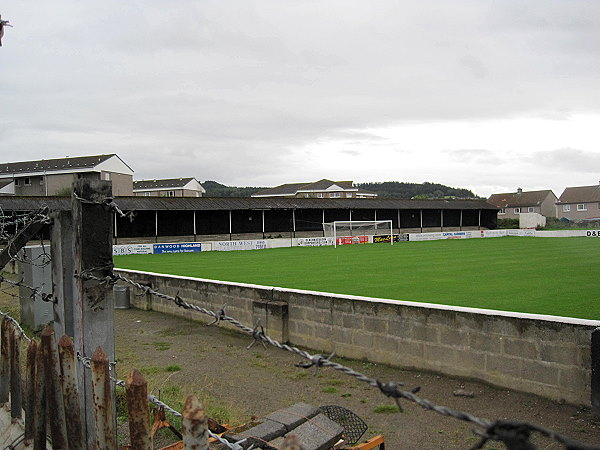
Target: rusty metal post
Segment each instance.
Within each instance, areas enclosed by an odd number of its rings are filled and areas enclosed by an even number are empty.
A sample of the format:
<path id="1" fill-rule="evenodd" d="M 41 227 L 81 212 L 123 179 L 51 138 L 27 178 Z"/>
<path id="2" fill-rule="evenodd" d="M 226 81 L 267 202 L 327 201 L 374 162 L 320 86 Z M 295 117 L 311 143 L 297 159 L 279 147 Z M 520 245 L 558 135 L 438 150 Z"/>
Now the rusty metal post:
<path id="1" fill-rule="evenodd" d="M 208 439 L 208 418 L 204 409 L 196 396 L 190 395 L 186 399 L 182 416 L 182 429 L 184 449 L 195 450 L 208 450 L 209 446 Z"/>
<path id="2" fill-rule="evenodd" d="M 63 335 L 59 341 L 58 348 L 63 384 L 63 401 L 65 410 L 66 428 L 70 450 L 84 450 L 86 447 L 86 442 L 83 433 L 81 417 L 81 409 L 78 386 L 77 368 L 73 342 L 68 336 Z"/>
<path id="3" fill-rule="evenodd" d="M 148 406 L 148 396 L 147 383 L 144 377 L 137 369 L 133 369 L 126 380 L 126 389 L 128 412 L 130 436 L 130 444 L 132 449 L 147 450 L 152 450 L 152 444 L 150 424 L 150 418 Z"/>
<path id="4" fill-rule="evenodd" d="M 116 448 L 116 439 L 115 418 L 113 412 L 113 402 L 108 358 L 106 354 L 102 348 L 98 347 L 94 353 L 91 359 L 94 415 L 96 428 L 96 444 L 98 449 L 111 449 Z"/>
<path id="5" fill-rule="evenodd" d="M 49 423 L 53 446 L 53 448 L 67 448 L 67 441 L 66 422 L 62 392 L 60 366 L 54 331 L 50 326 L 46 326 L 41 334 L 41 342 L 44 359 L 46 382 L 46 392 L 47 406 L 50 418 Z"/>
<path id="6" fill-rule="evenodd" d="M 11 418 L 13 421 L 22 417 L 22 386 L 20 362 L 20 334 L 12 325 L 12 336 L 10 336 L 10 350 L 11 354 L 10 359 L 10 387 Z"/>
<path id="7" fill-rule="evenodd" d="M 34 450 L 46 450 L 46 388 L 44 356 L 41 345 L 37 350 L 36 354 L 35 369 L 34 401 L 33 403 L 34 419 Z"/>
<path id="8" fill-rule="evenodd" d="M 284 440 L 281 447 L 280 446 L 280 450 L 302 450 L 302 448 L 297 439 L 295 435 L 291 434 L 293 435 L 288 435 Z"/>
<path id="9" fill-rule="evenodd" d="M 2 406 L 8 402 L 10 389 L 10 341 L 9 337 L 10 333 L 10 327 L 9 325 L 10 321 L 8 317 L 4 317 L 1 324 L 1 333 L 0 350 L 1 354 L 0 365 L 0 406 Z"/>
<path id="10" fill-rule="evenodd" d="M 35 403 L 35 380 L 36 360 L 38 349 L 37 341 L 33 340 L 29 344 L 27 349 L 26 364 L 26 377 L 24 409 L 25 411 L 25 428 L 24 433 L 25 445 L 27 446 L 31 445 L 34 436 L 35 424 L 35 416 L 34 411 Z"/>

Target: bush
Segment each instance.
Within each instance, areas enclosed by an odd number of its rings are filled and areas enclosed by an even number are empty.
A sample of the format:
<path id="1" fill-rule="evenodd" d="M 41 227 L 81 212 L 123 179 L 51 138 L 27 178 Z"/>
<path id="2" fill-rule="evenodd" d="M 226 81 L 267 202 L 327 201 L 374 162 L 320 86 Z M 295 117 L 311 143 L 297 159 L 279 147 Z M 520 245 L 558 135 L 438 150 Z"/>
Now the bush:
<path id="1" fill-rule="evenodd" d="M 508 218 L 504 219 L 498 219 L 497 222 L 497 228 L 500 229 L 519 229 L 519 219 L 513 219 Z"/>

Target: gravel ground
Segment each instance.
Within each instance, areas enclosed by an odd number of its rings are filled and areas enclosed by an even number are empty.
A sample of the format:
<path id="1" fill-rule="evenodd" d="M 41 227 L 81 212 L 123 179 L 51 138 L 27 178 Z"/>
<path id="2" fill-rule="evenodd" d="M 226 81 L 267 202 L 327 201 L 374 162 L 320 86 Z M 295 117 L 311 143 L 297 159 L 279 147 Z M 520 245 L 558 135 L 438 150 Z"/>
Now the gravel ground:
<path id="1" fill-rule="evenodd" d="M 260 417 L 298 402 L 305 402 L 315 406 L 337 405 L 350 409 L 367 423 L 368 429 L 363 439 L 379 434 L 384 435 L 387 449 L 465 449 L 474 446 L 480 439 L 473 434 L 474 425 L 428 411 L 403 400 L 403 412 L 394 411 L 392 402 L 376 389 L 332 369 L 320 369 L 315 377 L 312 369 L 301 369 L 294 366 L 299 360 L 299 356 L 274 348 L 265 349 L 258 344 L 247 350 L 252 338 L 221 326 L 208 327 L 203 324 L 155 312 L 131 309 L 116 311 L 115 329 L 119 378 L 124 378 L 133 367 L 140 369 L 148 379 L 151 391 L 178 409 L 188 394 L 196 394 L 212 416 L 233 425 L 248 422 L 252 416 Z M 525 421 L 551 429 L 591 445 L 600 446 L 600 421 L 586 408 L 575 405 L 562 404 L 532 395 L 495 387 L 471 380 L 460 379 L 429 372 L 400 369 L 367 362 L 337 359 L 335 360 L 378 380 L 403 382 L 407 390 L 420 386 L 419 395 L 437 404 L 464 411 L 489 420 L 508 419 Z M 18 318 L 18 299 L 12 296 L 17 292 L 3 287 L 0 297 L 0 309 Z M 537 437 L 533 440 L 541 449 L 564 448 L 553 441 Z M 161 433 L 162 438 L 155 440 L 155 449 L 174 441 L 168 433 Z M 473 393 L 475 397 L 458 397 L 452 394 L 459 389 Z M 488 443 L 487 449 L 500 449 L 505 447 L 498 443 Z"/>
<path id="2" fill-rule="evenodd" d="M 426 410 L 407 401 L 403 401 L 403 412 L 390 412 L 394 403 L 376 389 L 332 369 L 320 369 L 315 378 L 312 369 L 301 369 L 294 366 L 299 360 L 299 356 L 274 348 L 264 349 L 260 344 L 247 349 L 252 338 L 221 327 L 213 327 L 156 312 L 131 309 L 116 311 L 116 336 L 120 375 L 124 377 L 130 368 L 137 367 L 149 373 L 149 381 L 155 392 L 176 388 L 181 397 L 192 393 L 199 396 L 209 408 L 221 408 L 231 413 L 232 424 L 245 423 L 252 416 L 261 416 L 298 402 L 305 402 L 317 406 L 334 404 L 350 409 L 369 425 L 365 438 L 381 433 L 385 437 L 386 447 L 392 449 L 463 449 L 472 447 L 480 439 L 471 432 L 476 426 Z M 489 419 L 516 419 L 547 427 L 589 444 L 600 445 L 600 424 L 586 408 L 554 402 L 532 395 L 498 388 L 474 381 L 449 377 L 434 373 L 394 368 L 362 361 L 337 360 L 369 376 L 385 381 L 403 382 L 408 390 L 420 385 L 419 395 L 436 403 Z M 563 448 L 552 441 L 536 438 L 535 442 L 542 448 Z M 475 397 L 458 397 L 452 394 L 458 389 L 473 392 Z M 485 448 L 504 448 L 502 444 L 492 443 Z M 167 367 L 177 365 L 181 370 L 169 372 Z"/>

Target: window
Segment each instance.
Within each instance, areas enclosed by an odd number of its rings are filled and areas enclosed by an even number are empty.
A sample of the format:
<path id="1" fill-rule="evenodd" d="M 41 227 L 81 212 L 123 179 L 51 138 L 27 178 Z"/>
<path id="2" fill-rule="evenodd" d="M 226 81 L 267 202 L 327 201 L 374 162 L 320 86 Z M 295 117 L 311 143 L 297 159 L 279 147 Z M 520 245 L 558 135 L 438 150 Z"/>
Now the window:
<path id="1" fill-rule="evenodd" d="M 149 196 L 152 194 L 149 192 L 144 192 L 144 196 Z"/>
<path id="2" fill-rule="evenodd" d="M 514 213 L 516 214 L 520 214 L 521 212 L 521 208 L 519 207 L 515 208 L 514 209 Z"/>
<path id="3" fill-rule="evenodd" d="M 323 198 L 323 193 L 317 193 L 317 198 Z"/>
<path id="4" fill-rule="evenodd" d="M 107 180 L 107 181 L 111 180 L 111 173 L 107 172 L 103 172 L 102 174 L 102 178 L 103 180 Z"/>
<path id="5" fill-rule="evenodd" d="M 534 211 L 534 207 L 528 207 L 528 211 L 529 213 L 533 213 Z"/>
<path id="6" fill-rule="evenodd" d="M 167 196 L 170 197 L 175 197 L 175 191 L 167 191 Z"/>
<path id="7" fill-rule="evenodd" d="M 501 208 L 498 212 L 498 214 L 506 214 L 506 210 L 503 208 Z"/>
<path id="8" fill-rule="evenodd" d="M 41 177 L 40 180 L 39 184 L 42 185 L 44 185 L 45 181 L 44 177 Z"/>
<path id="9" fill-rule="evenodd" d="M 341 194 L 338 192 L 333 192 L 335 193 L 330 193 L 330 198 L 340 198 Z"/>
<path id="10" fill-rule="evenodd" d="M 20 186 L 20 179 L 15 179 L 15 186 Z"/>
<path id="11" fill-rule="evenodd" d="M 309 194 L 307 193 L 305 194 L 304 195 L 305 198 L 309 198 Z"/>
<path id="12" fill-rule="evenodd" d="M 563 205 L 563 212 L 569 212 L 570 210 L 570 205 Z"/>
<path id="13" fill-rule="evenodd" d="M 585 204 L 577 204 L 577 211 L 586 211 Z"/>
<path id="14" fill-rule="evenodd" d="M 352 193 L 346 193 L 346 197 L 348 198 L 352 198 Z"/>
<path id="15" fill-rule="evenodd" d="M 26 186 L 30 186 L 31 184 L 31 178 L 29 177 L 25 177 L 24 180 L 24 185 Z"/>

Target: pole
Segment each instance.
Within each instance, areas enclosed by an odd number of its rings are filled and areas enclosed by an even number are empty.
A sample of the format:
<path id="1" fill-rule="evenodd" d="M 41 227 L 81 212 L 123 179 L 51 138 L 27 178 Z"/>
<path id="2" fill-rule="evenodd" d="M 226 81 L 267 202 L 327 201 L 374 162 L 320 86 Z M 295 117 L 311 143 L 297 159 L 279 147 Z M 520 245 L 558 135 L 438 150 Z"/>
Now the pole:
<path id="1" fill-rule="evenodd" d="M 100 347 L 105 350 L 110 361 L 115 361 L 114 330 L 114 299 L 111 286 L 94 279 L 88 279 L 78 274 L 88 274 L 102 279 L 112 274 L 112 248 L 111 244 L 112 230 L 111 210 L 105 200 L 112 197 L 112 186 L 110 181 L 83 179 L 78 179 L 75 185 L 75 195 L 72 200 L 73 222 L 73 305 L 72 317 L 74 345 L 75 351 L 85 357 L 91 357 L 96 348 Z M 87 442 L 95 442 L 95 429 L 93 392 L 92 385 L 92 374 L 86 370 L 80 370 L 78 374 L 78 386 L 82 396 L 82 423 Z M 106 395 L 114 399 L 114 386 L 110 386 Z M 109 403 L 114 408 L 114 400 Z"/>

